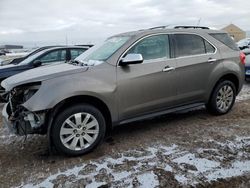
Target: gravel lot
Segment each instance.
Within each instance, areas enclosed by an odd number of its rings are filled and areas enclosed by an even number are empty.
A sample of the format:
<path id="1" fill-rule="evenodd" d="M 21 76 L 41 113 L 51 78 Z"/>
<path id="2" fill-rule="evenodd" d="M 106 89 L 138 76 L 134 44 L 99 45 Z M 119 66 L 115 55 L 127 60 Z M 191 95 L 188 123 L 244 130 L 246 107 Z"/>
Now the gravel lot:
<path id="1" fill-rule="evenodd" d="M 250 85 L 245 85 L 243 90 L 238 98 L 235 106 L 231 112 L 224 116 L 217 117 L 209 115 L 204 108 L 172 114 L 149 120 L 131 124 L 117 128 L 113 131 L 112 138 L 107 140 L 95 151 L 85 156 L 74 158 L 70 158 L 56 154 L 48 156 L 46 136 L 29 136 L 25 142 L 23 137 L 18 137 L 9 134 L 7 130 L 0 125 L 0 187 L 115 187 L 189 187 L 193 186 L 198 187 L 250 187 Z"/>

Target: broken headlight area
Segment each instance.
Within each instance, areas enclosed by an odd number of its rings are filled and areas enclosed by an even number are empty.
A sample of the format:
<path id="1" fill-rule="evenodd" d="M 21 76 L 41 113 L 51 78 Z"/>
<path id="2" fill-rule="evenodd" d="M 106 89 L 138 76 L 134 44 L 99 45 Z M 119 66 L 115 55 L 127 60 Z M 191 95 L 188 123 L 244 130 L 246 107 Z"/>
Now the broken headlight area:
<path id="1" fill-rule="evenodd" d="M 17 87 L 11 90 L 6 96 L 6 97 L 10 103 L 11 103 L 14 108 L 15 104 L 20 104 L 24 103 L 32 97 L 39 89 L 41 85 L 41 82 L 37 82 L 35 83 L 31 83 L 20 86 Z"/>
<path id="2" fill-rule="evenodd" d="M 39 81 L 39 83 L 35 83 L 23 85 L 24 86 L 17 87 L 10 91 L 7 95 L 8 100 L 9 104 L 7 109 L 9 116 L 9 121 L 12 122 L 13 128 L 15 133 L 19 135 L 25 135 L 29 134 L 38 133 L 44 123 L 45 119 L 45 113 L 43 112 L 31 112 L 23 107 L 22 104 L 29 100 L 39 89 L 41 84 Z"/>

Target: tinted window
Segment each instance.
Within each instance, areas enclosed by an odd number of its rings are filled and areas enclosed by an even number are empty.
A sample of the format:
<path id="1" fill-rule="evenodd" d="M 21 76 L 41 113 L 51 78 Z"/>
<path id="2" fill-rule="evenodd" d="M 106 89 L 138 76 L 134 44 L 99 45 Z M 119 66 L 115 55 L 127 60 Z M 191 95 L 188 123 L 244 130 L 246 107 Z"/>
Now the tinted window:
<path id="1" fill-rule="evenodd" d="M 66 50 L 58 50 L 50 52 L 36 60 L 40 60 L 43 63 L 47 63 L 59 61 L 65 61 L 66 59 Z"/>
<path id="2" fill-rule="evenodd" d="M 212 33 L 214 34 L 210 34 L 210 35 L 227 46 L 232 49 L 235 50 L 239 50 L 232 38 L 226 33 Z"/>
<path id="3" fill-rule="evenodd" d="M 156 35 L 158 36 L 154 36 L 148 37 L 144 39 L 139 42 L 128 51 L 127 54 L 136 53 L 136 54 L 140 54 L 142 55 L 144 60 L 150 60 L 162 58 L 168 58 L 170 57 L 169 40 L 168 35 Z"/>
<path id="4" fill-rule="evenodd" d="M 74 59 L 80 55 L 85 51 L 87 50 L 85 49 L 72 49 L 70 50 L 71 54 L 71 59 Z"/>
<path id="5" fill-rule="evenodd" d="M 208 42 L 205 40 L 204 41 L 205 45 L 205 49 L 206 53 L 214 53 L 215 52 L 215 48 Z"/>
<path id="6" fill-rule="evenodd" d="M 176 43 L 177 47 L 177 57 L 187 56 L 194 55 L 205 54 L 206 52 L 206 51 L 204 43 L 204 39 L 201 37 L 196 35 L 188 34 L 175 34 Z"/>

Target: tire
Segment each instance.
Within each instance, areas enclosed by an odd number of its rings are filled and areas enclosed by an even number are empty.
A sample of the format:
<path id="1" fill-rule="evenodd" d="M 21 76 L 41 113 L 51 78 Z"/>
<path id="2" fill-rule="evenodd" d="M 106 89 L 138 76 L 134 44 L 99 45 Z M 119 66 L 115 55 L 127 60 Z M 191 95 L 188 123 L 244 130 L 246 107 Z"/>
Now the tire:
<path id="1" fill-rule="evenodd" d="M 70 107 L 66 109 L 57 116 L 52 126 L 51 131 L 51 138 L 56 149 L 60 152 L 67 155 L 72 156 L 76 156 L 85 154 L 90 152 L 96 148 L 103 140 L 105 135 L 106 127 L 105 119 L 102 114 L 98 109 L 91 105 L 85 104 L 79 104 Z"/>
<path id="2" fill-rule="evenodd" d="M 217 84 L 212 93 L 209 101 L 207 105 L 206 103 L 207 110 L 211 113 L 215 115 L 223 115 L 228 113 L 232 108 L 235 102 L 236 94 L 236 88 L 234 83 L 228 80 L 223 80 Z"/>

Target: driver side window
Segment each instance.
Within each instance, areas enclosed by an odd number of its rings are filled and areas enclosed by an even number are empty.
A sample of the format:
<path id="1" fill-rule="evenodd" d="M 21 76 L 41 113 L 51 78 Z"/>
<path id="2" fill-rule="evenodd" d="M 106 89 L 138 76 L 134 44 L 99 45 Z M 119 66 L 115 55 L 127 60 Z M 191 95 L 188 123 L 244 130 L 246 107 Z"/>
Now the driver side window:
<path id="1" fill-rule="evenodd" d="M 49 53 L 43 56 L 39 59 L 37 60 L 40 60 L 43 64 L 55 62 L 60 61 L 65 61 L 66 59 L 66 50 L 57 50 L 55 51 L 49 52 Z"/>
<path id="2" fill-rule="evenodd" d="M 170 58 L 169 38 L 167 34 L 160 34 L 162 35 L 151 36 L 144 39 L 139 42 L 132 47 L 127 53 L 128 54 L 141 54 L 143 57 L 144 61 L 147 61 L 159 59 L 166 59 Z"/>

